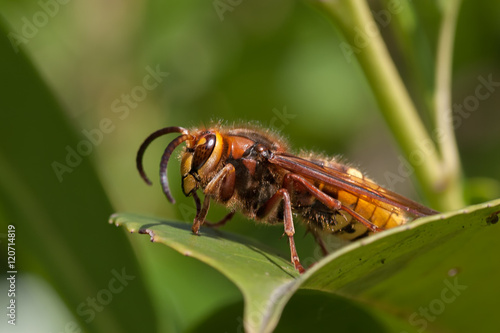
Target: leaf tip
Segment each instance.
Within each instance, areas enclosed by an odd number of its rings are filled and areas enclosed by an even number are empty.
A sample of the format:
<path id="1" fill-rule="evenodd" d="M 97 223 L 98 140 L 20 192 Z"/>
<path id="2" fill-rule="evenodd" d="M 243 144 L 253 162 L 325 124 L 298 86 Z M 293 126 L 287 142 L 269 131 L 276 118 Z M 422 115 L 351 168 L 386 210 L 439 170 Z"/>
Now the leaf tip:
<path id="1" fill-rule="evenodd" d="M 115 224 L 115 226 L 119 226 L 120 225 L 118 221 L 119 215 L 118 213 L 114 213 L 109 217 L 108 222 L 110 224 Z"/>

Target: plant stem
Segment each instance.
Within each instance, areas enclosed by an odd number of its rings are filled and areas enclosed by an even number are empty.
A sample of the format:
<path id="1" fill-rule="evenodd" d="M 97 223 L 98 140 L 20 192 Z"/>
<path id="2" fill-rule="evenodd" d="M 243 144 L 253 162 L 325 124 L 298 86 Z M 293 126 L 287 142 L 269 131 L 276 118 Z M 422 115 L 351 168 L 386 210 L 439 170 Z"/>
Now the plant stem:
<path id="1" fill-rule="evenodd" d="M 414 105 L 391 58 L 368 6 L 364 0 L 324 0 L 316 3 L 339 28 L 348 42 L 366 76 L 385 119 L 406 157 L 413 167 L 424 194 L 435 208 L 439 210 L 448 210 L 456 208 L 463 203 L 458 199 L 455 186 L 446 186 L 450 183 L 443 183 L 443 168 L 435 145 L 422 122 Z"/>
<path id="2" fill-rule="evenodd" d="M 435 121 L 437 128 L 437 142 L 442 159 L 444 177 L 442 181 L 445 182 L 445 186 L 458 196 L 463 196 L 462 175 L 459 154 L 456 142 L 452 120 L 451 92 L 452 70 L 453 49 L 455 30 L 461 0 L 454 0 L 452 1 L 446 1 L 443 5 L 443 9 L 444 15 L 439 34 L 436 62 L 435 92 L 434 103 Z M 452 200 L 458 202 L 463 201 L 463 197 L 457 197 Z"/>
<path id="3" fill-rule="evenodd" d="M 435 76 L 434 72 L 435 64 L 435 56 L 430 41 L 426 35 L 425 30 L 419 22 L 420 17 L 418 13 L 414 2 L 408 1 L 406 5 L 401 7 L 397 14 L 391 15 L 391 19 L 388 23 L 387 27 L 395 38 L 402 56 L 406 65 L 407 77 L 405 81 L 410 92 L 413 88 L 413 100 L 415 105 L 419 111 L 421 117 L 425 123 L 434 125 L 434 85 Z M 383 0 L 386 8 L 393 4 L 392 0 Z"/>

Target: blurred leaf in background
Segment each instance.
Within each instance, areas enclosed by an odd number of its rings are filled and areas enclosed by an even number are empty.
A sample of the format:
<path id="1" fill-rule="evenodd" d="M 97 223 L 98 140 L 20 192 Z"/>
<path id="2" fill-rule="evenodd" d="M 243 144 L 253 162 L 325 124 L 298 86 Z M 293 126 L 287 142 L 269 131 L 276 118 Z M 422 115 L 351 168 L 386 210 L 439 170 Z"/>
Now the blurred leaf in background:
<path id="1" fill-rule="evenodd" d="M 3 234 L 14 233 L 15 237 L 2 239 L 2 304 L 17 305 L 17 325 L 10 327 L 5 319 L 0 325 L 22 331 L 83 329 L 90 332 L 154 330 L 156 326 L 155 314 L 136 258 L 124 234 L 109 229 L 103 222 L 112 209 L 94 170 L 86 157 L 93 149 L 92 138 L 79 139 L 74 133 L 60 107 L 23 52 L 15 53 L 7 38 L 7 29 L 1 25 L 1 47 L 0 71 L 4 84 L 2 88 L 0 123 L 0 184 L 1 212 L 0 226 Z M 60 310 L 60 302 L 53 300 L 53 290 L 57 291 L 73 316 L 68 315 Z M 32 295 L 46 295 L 47 303 L 37 298 L 39 310 L 31 301 Z M 45 317 L 59 318 L 52 322 L 45 322 Z M 44 278 L 51 286 L 33 277 Z M 139 317 L 144 318 L 145 323 L 135 320 Z M 43 304 L 52 304 L 54 308 L 48 308 Z"/>

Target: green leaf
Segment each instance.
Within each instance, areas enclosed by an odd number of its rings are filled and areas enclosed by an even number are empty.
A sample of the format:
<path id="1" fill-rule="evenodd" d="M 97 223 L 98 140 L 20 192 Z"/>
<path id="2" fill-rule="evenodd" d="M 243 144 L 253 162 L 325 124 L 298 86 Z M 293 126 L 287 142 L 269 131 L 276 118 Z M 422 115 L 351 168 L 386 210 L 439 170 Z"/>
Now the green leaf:
<path id="1" fill-rule="evenodd" d="M 16 268 L 20 282 L 26 273 L 36 274 L 47 280 L 58 293 L 74 316 L 75 323 L 71 322 L 62 327 L 53 327 L 53 331 L 75 330 L 80 329 L 86 332 L 123 332 L 154 331 L 156 326 L 155 315 L 136 259 L 125 234 L 114 232 L 105 222 L 112 210 L 88 156 L 95 147 L 86 139 L 76 135 L 63 110 L 22 49 L 16 53 L 8 38 L 18 42 L 4 25 L 0 17 L 0 71 L 3 82 L 0 105 L 0 234 L 7 233 L 7 225 L 14 225 L 16 233 Z M 20 306 L 18 328 L 23 330 L 23 325 L 32 322 L 44 326 L 35 319 L 38 313 L 22 313 Z M 7 255 L 6 240 L 1 243 L 1 255 Z"/>
<path id="2" fill-rule="evenodd" d="M 218 230 L 202 228 L 200 236 L 192 235 L 190 226 L 184 223 L 170 222 L 129 214 L 114 214 L 109 222 L 125 226 L 130 232 L 148 233 L 153 241 L 163 243 L 184 254 L 198 259 L 212 266 L 224 274 L 239 287 L 245 299 L 244 326 L 248 332 L 270 332 L 275 328 L 286 304 L 298 289 L 310 289 L 335 294 L 351 304 L 354 300 L 366 308 L 366 302 L 375 306 L 368 310 L 381 324 L 381 332 L 391 322 L 409 320 L 405 325 L 416 330 L 424 326 L 452 328 L 458 332 L 466 332 L 465 326 L 456 325 L 457 318 L 470 318 L 470 311 L 477 293 L 463 291 L 474 284 L 480 288 L 485 277 L 473 270 L 491 268 L 489 260 L 469 256 L 473 247 L 484 242 L 483 235 L 499 235 L 496 215 L 500 210 L 500 199 L 489 203 L 469 207 L 463 210 L 420 219 L 410 224 L 383 232 L 350 244 L 322 259 L 304 274 L 299 275 L 288 260 L 280 257 L 264 246 L 246 238 Z M 436 321 L 424 320 L 418 312 L 420 307 L 432 304 L 433 299 L 437 305 L 445 304 L 447 310 Z M 490 294 L 500 296 L 500 287 L 493 283 L 495 275 L 491 275 L 492 283 L 487 290 Z M 457 285 L 458 290 L 452 290 L 445 300 L 440 299 L 450 285 Z M 491 318 L 477 327 L 495 327 L 492 313 Z M 463 314 L 453 310 L 456 302 Z M 494 300 L 489 303 L 491 313 L 495 307 Z M 493 268 L 497 278 L 500 269 Z M 428 300 L 430 290 L 435 296 Z M 461 252 L 464 256 L 455 256 Z M 464 298 L 470 302 L 463 303 Z M 445 303 L 452 298 L 453 302 Z"/>
<path id="3" fill-rule="evenodd" d="M 153 241 L 165 244 L 185 255 L 193 257 L 210 265 L 228 277 L 241 291 L 245 299 L 245 318 L 252 318 L 252 323 L 245 327 L 254 331 L 260 331 L 262 327 L 270 322 L 275 326 L 279 318 L 280 313 L 286 302 L 282 295 L 287 293 L 287 288 L 292 286 L 299 274 L 288 260 L 279 256 L 272 250 L 256 242 L 243 237 L 218 230 L 202 228 L 199 236 L 192 234 L 190 225 L 180 222 L 163 221 L 131 214 L 117 214 L 112 217 L 110 222 L 120 225 L 125 225 L 130 232 L 148 233 Z M 266 319 L 259 314 L 266 313 Z"/>
<path id="4" fill-rule="evenodd" d="M 317 333 L 326 332 L 344 333 L 361 332 L 381 333 L 388 332 L 417 332 L 410 324 L 400 319 L 372 308 L 368 305 L 359 303 L 334 294 L 311 290 L 299 289 L 292 297 L 287 304 L 282 315 L 282 318 L 273 332 L 313 332 Z M 243 300 L 222 308 L 188 332 L 243 332 Z"/>

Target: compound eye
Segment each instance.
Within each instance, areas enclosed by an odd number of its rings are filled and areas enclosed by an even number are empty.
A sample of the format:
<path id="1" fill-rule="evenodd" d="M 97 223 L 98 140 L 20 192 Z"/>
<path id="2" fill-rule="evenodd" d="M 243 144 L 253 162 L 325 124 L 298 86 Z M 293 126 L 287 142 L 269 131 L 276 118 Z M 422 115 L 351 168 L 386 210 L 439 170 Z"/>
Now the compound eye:
<path id="1" fill-rule="evenodd" d="M 196 144 L 194 148 L 194 154 L 191 166 L 191 172 L 196 172 L 202 168 L 207 161 L 211 155 L 213 151 L 216 144 L 216 134 L 207 134 L 199 140 Z"/>

